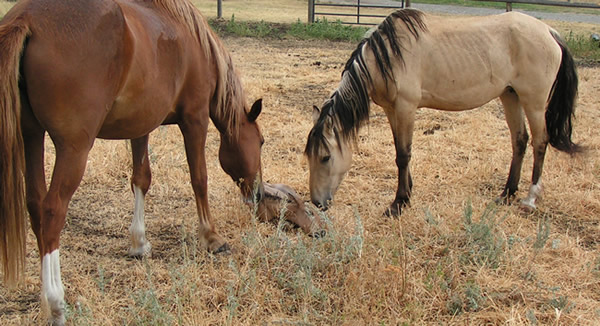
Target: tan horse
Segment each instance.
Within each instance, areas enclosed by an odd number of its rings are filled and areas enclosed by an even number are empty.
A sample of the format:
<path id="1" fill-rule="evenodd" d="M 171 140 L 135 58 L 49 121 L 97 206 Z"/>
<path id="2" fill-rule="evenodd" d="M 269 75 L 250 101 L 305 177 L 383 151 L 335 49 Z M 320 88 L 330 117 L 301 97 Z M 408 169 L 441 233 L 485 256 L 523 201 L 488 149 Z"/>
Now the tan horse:
<path id="1" fill-rule="evenodd" d="M 476 108 L 497 97 L 502 101 L 511 135 L 513 154 L 508 179 L 499 200 L 505 202 L 513 198 L 518 186 L 523 158 L 529 138 L 525 124 L 526 116 L 531 130 L 534 155 L 532 182 L 527 198 L 522 201 L 522 208 L 534 210 L 536 200 L 542 191 L 541 176 L 547 143 L 569 154 L 581 149 L 571 141 L 572 123 L 578 80 L 573 60 L 564 42 L 552 28 L 532 17 L 514 12 L 494 16 L 465 18 L 453 18 L 429 16 L 415 10 L 405 9 L 396 12 L 387 17 L 370 36 L 361 42 L 346 64 L 340 85 L 320 109 L 315 106 L 313 127 L 309 134 L 305 152 L 309 159 L 311 199 L 316 205 L 327 208 L 351 164 L 352 144 L 361 126 L 368 120 L 370 99 L 384 108 L 393 132 L 398 170 L 398 185 L 396 197 L 385 214 L 395 216 L 401 213 L 402 206 L 409 202 L 412 184 L 409 168 L 414 121 L 417 108 L 425 107 L 449 111 L 460 111 Z"/>
<path id="2" fill-rule="evenodd" d="M 256 120 L 261 110 L 261 102 L 257 101 L 248 111 L 242 86 L 229 55 L 196 8 L 186 0 L 150 0 L 146 1 L 108 0 L 20 0 L 0 23 L 0 212 L 0 254 L 6 282 L 15 282 L 23 270 L 25 239 L 25 203 L 29 211 L 41 258 L 42 299 L 50 311 L 50 324 L 64 325 L 64 292 L 60 274 L 59 237 L 64 225 L 68 204 L 83 176 L 88 154 L 96 138 L 131 139 L 133 158 L 132 189 L 135 195 L 135 216 L 131 227 L 132 255 L 148 254 L 150 246 L 145 237 L 143 209 L 144 197 L 150 185 L 150 170 L 147 147 L 149 133 L 162 124 L 177 124 L 182 132 L 199 216 L 199 239 L 211 253 L 227 250 L 227 242 L 215 230 L 208 208 L 205 144 L 209 119 L 213 121 L 222 136 L 219 154 L 221 166 L 239 185 L 243 196 L 250 202 L 262 194 L 260 150 L 263 140 Z M 47 131 L 56 148 L 56 160 L 50 186 L 46 187 L 44 171 L 44 139 Z"/>

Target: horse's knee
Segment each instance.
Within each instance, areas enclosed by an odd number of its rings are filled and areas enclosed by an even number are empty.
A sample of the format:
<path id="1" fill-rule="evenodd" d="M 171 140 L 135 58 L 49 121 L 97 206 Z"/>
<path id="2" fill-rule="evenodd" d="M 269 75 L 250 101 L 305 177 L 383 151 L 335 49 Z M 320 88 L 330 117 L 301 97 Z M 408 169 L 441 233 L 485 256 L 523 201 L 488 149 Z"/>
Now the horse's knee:
<path id="1" fill-rule="evenodd" d="M 399 169 L 402 169 L 407 167 L 411 159 L 411 154 L 408 150 L 407 152 L 398 152 L 396 156 L 396 164 Z"/>

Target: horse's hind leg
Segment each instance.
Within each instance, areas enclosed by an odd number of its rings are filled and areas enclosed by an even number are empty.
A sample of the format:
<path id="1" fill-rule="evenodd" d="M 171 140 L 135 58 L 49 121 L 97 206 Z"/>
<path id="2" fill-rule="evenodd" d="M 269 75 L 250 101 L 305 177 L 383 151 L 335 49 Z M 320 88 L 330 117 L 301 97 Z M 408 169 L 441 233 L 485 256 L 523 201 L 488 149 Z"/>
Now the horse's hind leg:
<path id="1" fill-rule="evenodd" d="M 22 130 L 24 142 L 26 169 L 25 177 L 26 183 L 26 196 L 27 208 L 30 216 L 31 226 L 37 240 L 38 248 L 41 253 L 41 226 L 42 204 L 47 192 L 44 167 L 44 148 L 45 132 L 31 113 L 26 98 L 23 98 L 22 121 Z"/>
<path id="2" fill-rule="evenodd" d="M 195 112 L 184 116 L 179 124 L 180 129 L 183 135 L 188 163 L 190 171 L 191 182 L 195 196 L 196 204 L 199 217 L 199 239 L 208 250 L 213 253 L 228 251 L 229 247 L 225 240 L 216 232 L 209 212 L 207 186 L 207 173 L 205 153 L 205 147 L 208 124 L 209 119 L 208 116 L 202 117 L 197 116 Z"/>
<path id="3" fill-rule="evenodd" d="M 131 246 L 129 250 L 129 255 L 133 257 L 139 257 L 149 255 L 151 250 L 151 245 L 147 240 L 145 234 L 144 199 L 147 192 L 150 186 L 151 180 L 151 172 L 148 157 L 148 135 L 132 140 L 131 141 L 133 168 L 133 172 L 131 180 L 131 185 L 134 196 L 134 216 L 129 230 L 131 239 Z"/>
<path id="4" fill-rule="evenodd" d="M 55 142 L 56 152 L 56 160 L 51 183 L 48 191 L 42 203 L 40 228 L 41 232 L 38 242 L 40 246 L 40 256 L 42 260 L 41 278 L 42 282 L 42 301 L 50 311 L 50 320 L 52 325 L 64 325 L 65 317 L 64 290 L 61 278 L 59 252 L 59 240 L 60 234 L 65 224 L 67 209 L 70 199 L 81 181 L 85 168 L 88 153 L 92 143 L 71 143 L 67 144 Z"/>
<path id="5" fill-rule="evenodd" d="M 532 136 L 533 157 L 534 159 L 532 175 L 532 183 L 527 197 L 521 201 L 521 208 L 529 213 L 534 211 L 536 208 L 535 202 L 542 194 L 542 185 L 541 178 L 546 150 L 548 142 L 548 137 L 545 124 L 545 110 L 528 110 L 525 107 L 525 111 L 528 120 Z M 540 102 L 541 104 L 537 106 L 533 108 L 545 108 L 544 103 L 546 102 Z"/>
<path id="6" fill-rule="evenodd" d="M 512 152 L 512 158 L 508 178 L 504 190 L 496 202 L 509 203 L 514 196 L 518 188 L 524 155 L 526 151 L 528 139 L 529 138 L 526 129 L 523 111 L 520 105 L 518 96 L 512 89 L 508 89 L 500 98 L 504 107 L 506 120 L 511 134 Z"/>

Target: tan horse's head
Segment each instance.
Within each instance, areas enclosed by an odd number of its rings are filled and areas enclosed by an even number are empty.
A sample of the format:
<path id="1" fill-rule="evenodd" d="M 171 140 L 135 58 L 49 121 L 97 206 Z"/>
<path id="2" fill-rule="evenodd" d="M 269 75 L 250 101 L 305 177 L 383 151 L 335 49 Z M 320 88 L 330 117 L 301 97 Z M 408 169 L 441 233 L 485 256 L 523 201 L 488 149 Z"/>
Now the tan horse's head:
<path id="1" fill-rule="evenodd" d="M 343 179 L 350 168 L 352 160 L 352 150 L 348 139 L 341 136 L 333 117 L 328 115 L 324 120 L 320 119 L 320 110 L 315 106 L 313 110 L 313 121 L 315 125 L 320 124 L 318 139 L 309 137 L 309 142 L 314 141 L 319 141 L 322 146 L 312 147 L 316 150 L 310 150 L 306 152 L 309 164 L 309 184 L 312 203 L 324 210 L 328 208 L 329 202 L 333 200 L 334 195 Z M 310 134 L 314 136 L 316 128 L 314 127 Z"/>
<path id="2" fill-rule="evenodd" d="M 261 148 L 264 141 L 258 125 L 256 121 L 262 109 L 262 100 L 260 99 L 255 102 L 251 108 L 240 121 L 237 138 L 221 134 L 221 144 L 219 150 L 219 159 L 222 168 L 239 186 L 245 201 L 248 203 L 258 202 L 262 199 L 264 192 L 264 188 L 262 183 Z"/>

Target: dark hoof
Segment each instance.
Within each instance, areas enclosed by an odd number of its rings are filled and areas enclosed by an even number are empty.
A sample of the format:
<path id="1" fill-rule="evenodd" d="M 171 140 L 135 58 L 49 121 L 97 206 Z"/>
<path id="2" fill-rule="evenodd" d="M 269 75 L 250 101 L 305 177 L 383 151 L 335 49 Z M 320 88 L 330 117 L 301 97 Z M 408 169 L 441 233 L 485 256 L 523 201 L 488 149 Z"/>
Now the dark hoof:
<path id="1" fill-rule="evenodd" d="M 401 214 L 401 210 L 399 206 L 398 205 L 394 205 L 392 206 L 391 206 L 387 209 L 385 211 L 383 215 L 385 217 L 392 218 L 396 218 L 400 216 Z"/>
<path id="2" fill-rule="evenodd" d="M 319 239 L 323 238 L 327 234 L 326 230 L 322 230 L 314 232 L 308 234 L 310 238 Z"/>
<path id="3" fill-rule="evenodd" d="M 511 205 L 515 198 L 515 196 L 513 195 L 502 195 L 498 197 L 497 197 L 494 201 L 496 205 Z"/>
<path id="4" fill-rule="evenodd" d="M 221 254 L 226 254 L 231 252 L 231 249 L 227 242 L 222 245 L 222 246 L 217 249 L 213 251 L 212 250 L 212 254 L 216 254 L 214 255 Z"/>

